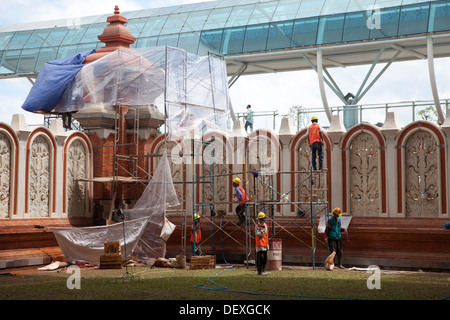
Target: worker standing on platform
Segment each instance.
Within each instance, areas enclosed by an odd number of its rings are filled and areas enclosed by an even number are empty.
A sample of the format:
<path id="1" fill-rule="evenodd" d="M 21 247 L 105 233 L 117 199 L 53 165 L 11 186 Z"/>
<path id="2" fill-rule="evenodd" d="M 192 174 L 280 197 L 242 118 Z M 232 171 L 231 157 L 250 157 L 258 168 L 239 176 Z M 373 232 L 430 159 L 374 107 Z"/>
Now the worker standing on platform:
<path id="1" fill-rule="evenodd" d="M 236 207 L 235 211 L 239 219 L 238 221 L 238 225 L 244 224 L 245 220 L 245 212 L 246 204 L 249 200 L 248 195 L 247 197 L 245 190 L 240 186 L 241 180 L 237 177 L 233 179 L 233 187 L 235 190 L 234 198 L 235 197 L 238 204 Z"/>
<path id="2" fill-rule="evenodd" d="M 246 122 L 245 123 L 245 130 L 247 133 L 247 128 L 250 127 L 250 132 L 254 131 L 253 130 L 253 125 L 254 121 L 253 116 L 253 109 L 252 111 L 251 106 L 250 104 L 246 106 L 247 110 L 247 113 L 245 117 Z"/>
<path id="3" fill-rule="evenodd" d="M 202 241 L 201 230 L 200 219 L 200 215 L 196 213 L 194 215 L 194 221 L 191 230 L 190 236 L 190 240 L 192 244 L 192 250 L 194 255 L 197 256 L 203 255 L 200 246 L 200 242 Z"/>
<path id="4" fill-rule="evenodd" d="M 345 269 L 342 263 L 342 253 L 343 255 L 341 240 L 341 234 L 346 232 L 345 228 L 341 228 L 341 219 L 340 217 L 342 213 L 341 208 L 337 207 L 333 209 L 333 216 L 328 219 L 325 230 L 325 239 L 330 255 L 332 252 L 336 252 L 336 256 L 338 261 L 337 266 L 342 269 Z"/>
<path id="5" fill-rule="evenodd" d="M 311 119 L 312 124 L 308 128 L 306 134 L 308 138 L 309 144 L 311 148 L 312 158 L 312 166 L 313 170 L 317 170 L 316 165 L 316 158 L 318 154 L 319 160 L 319 170 L 323 170 L 323 146 L 324 142 L 322 129 L 320 125 L 316 116 L 313 116 Z"/>
<path id="6" fill-rule="evenodd" d="M 265 271 L 265 267 L 267 262 L 267 252 L 269 248 L 269 233 L 267 224 L 265 223 L 265 219 L 266 215 L 262 211 L 258 215 L 258 222 L 255 227 L 255 238 L 256 262 L 258 275 L 268 275 L 269 273 Z"/>

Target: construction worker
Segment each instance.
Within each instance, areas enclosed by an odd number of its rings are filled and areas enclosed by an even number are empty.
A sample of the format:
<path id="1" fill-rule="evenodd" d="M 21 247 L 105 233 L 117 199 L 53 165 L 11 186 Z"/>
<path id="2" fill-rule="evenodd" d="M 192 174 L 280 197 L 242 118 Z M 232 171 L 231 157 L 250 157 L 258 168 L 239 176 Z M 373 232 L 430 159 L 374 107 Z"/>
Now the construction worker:
<path id="1" fill-rule="evenodd" d="M 194 215 L 194 221 L 191 229 L 190 236 L 190 240 L 192 244 L 192 251 L 195 256 L 199 256 L 203 254 L 202 253 L 200 246 L 200 242 L 202 241 L 201 233 L 200 216 L 197 212 Z"/>
<path id="2" fill-rule="evenodd" d="M 319 161 L 319 170 L 323 170 L 323 146 L 324 142 L 322 129 L 320 125 L 316 116 L 313 116 L 311 119 L 312 124 L 308 128 L 306 134 L 308 138 L 309 144 L 311 148 L 312 158 L 312 166 L 313 170 L 317 170 L 316 165 L 316 158 L 318 153 Z"/>
<path id="3" fill-rule="evenodd" d="M 345 269 L 342 263 L 342 253 L 341 234 L 346 232 L 345 228 L 341 228 L 341 217 L 342 213 L 341 208 L 337 207 L 333 209 L 333 216 L 329 218 L 326 225 L 325 234 L 325 239 L 328 248 L 329 254 L 336 253 L 337 261 L 337 266 L 342 269 Z"/>
<path id="4" fill-rule="evenodd" d="M 269 273 L 265 271 L 265 268 L 267 260 L 267 252 L 269 248 L 269 233 L 267 224 L 265 223 L 265 219 L 266 215 L 262 211 L 258 215 L 258 219 L 257 223 L 255 227 L 255 239 L 256 261 L 258 275 L 268 275 Z"/>
<path id="5" fill-rule="evenodd" d="M 244 223 L 245 223 L 245 210 L 246 204 L 249 200 L 248 195 L 247 197 L 245 190 L 240 186 L 241 180 L 237 177 L 233 179 L 233 187 L 235 190 L 234 198 L 235 197 L 238 204 L 236 207 L 235 211 L 239 219 L 237 224 L 240 225 Z"/>

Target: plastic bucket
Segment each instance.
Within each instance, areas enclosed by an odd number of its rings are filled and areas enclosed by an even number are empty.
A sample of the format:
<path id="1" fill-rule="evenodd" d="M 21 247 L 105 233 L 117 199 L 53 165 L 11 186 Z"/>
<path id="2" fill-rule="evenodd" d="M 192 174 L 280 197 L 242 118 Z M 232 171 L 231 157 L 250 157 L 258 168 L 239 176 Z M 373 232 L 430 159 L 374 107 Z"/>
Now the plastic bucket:
<path id="1" fill-rule="evenodd" d="M 282 270 L 282 240 L 280 239 L 271 239 L 273 240 L 269 240 L 269 248 L 267 256 L 266 270 Z"/>

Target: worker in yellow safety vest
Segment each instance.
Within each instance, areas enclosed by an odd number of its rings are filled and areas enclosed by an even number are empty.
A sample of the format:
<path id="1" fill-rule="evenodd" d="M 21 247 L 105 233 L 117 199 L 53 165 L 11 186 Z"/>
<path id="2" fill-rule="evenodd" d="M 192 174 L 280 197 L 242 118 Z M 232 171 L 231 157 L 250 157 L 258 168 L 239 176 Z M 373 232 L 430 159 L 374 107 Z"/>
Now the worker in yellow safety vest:
<path id="1" fill-rule="evenodd" d="M 265 271 L 265 268 L 267 260 L 267 253 L 269 249 L 269 232 L 267 224 L 265 223 L 265 219 L 266 215 L 262 211 L 258 215 L 258 221 L 255 227 L 255 240 L 256 262 L 258 275 L 268 275 L 269 273 Z"/>
<path id="2" fill-rule="evenodd" d="M 316 164 L 316 160 L 317 154 L 319 159 L 319 170 L 323 170 L 323 146 L 324 142 L 323 135 L 323 131 L 320 125 L 316 116 L 313 116 L 311 119 L 312 124 L 308 128 L 306 134 L 311 148 L 312 158 L 312 166 L 313 170 L 317 170 Z"/>
<path id="3" fill-rule="evenodd" d="M 234 196 L 238 204 L 236 207 L 235 211 L 239 219 L 238 221 L 238 225 L 245 223 L 245 210 L 246 204 L 249 200 L 248 195 L 247 197 L 245 190 L 240 186 L 241 180 L 237 177 L 233 179 L 233 188 L 235 189 L 235 193 Z"/>

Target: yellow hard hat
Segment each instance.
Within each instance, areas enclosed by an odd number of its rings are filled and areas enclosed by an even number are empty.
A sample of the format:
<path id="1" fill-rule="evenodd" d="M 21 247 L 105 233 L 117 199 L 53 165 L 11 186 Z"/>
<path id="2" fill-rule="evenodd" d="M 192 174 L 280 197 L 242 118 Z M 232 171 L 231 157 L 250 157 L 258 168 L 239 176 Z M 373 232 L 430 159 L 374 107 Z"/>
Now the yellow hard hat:
<path id="1" fill-rule="evenodd" d="M 195 220 L 200 218 L 200 216 L 197 212 L 196 214 L 195 212 L 194 217 Z"/>
<path id="2" fill-rule="evenodd" d="M 333 214 L 335 214 L 339 216 L 341 216 L 342 212 L 340 208 L 338 207 L 337 207 L 333 209 Z"/>
<path id="3" fill-rule="evenodd" d="M 311 121 L 316 120 L 318 120 L 318 117 L 317 116 L 313 116 L 311 119 Z"/>
<path id="4" fill-rule="evenodd" d="M 233 182 L 237 184 L 240 184 L 241 182 L 241 180 L 240 179 L 236 177 L 236 178 L 233 179 Z"/>
<path id="5" fill-rule="evenodd" d="M 258 219 L 264 219 L 266 216 L 264 212 L 259 212 L 258 215 Z"/>

